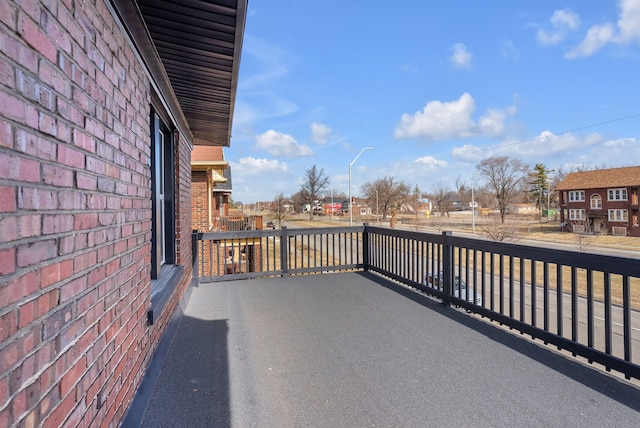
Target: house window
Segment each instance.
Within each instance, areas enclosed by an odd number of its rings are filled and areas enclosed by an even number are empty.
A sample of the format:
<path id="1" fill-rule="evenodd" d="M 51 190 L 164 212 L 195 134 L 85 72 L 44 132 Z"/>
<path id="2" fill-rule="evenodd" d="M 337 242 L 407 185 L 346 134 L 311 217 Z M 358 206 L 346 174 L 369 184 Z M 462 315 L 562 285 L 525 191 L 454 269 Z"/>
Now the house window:
<path id="1" fill-rule="evenodd" d="M 626 201 L 627 199 L 627 189 L 625 188 L 618 188 L 616 189 L 608 189 L 608 200 L 611 201 L 621 200 Z"/>
<path id="2" fill-rule="evenodd" d="M 569 194 L 569 201 L 572 202 L 581 202 L 585 201 L 585 192 L 584 190 L 580 190 L 578 191 L 570 191 Z"/>
<path id="3" fill-rule="evenodd" d="M 608 217 L 609 221 L 620 222 L 627 222 L 628 220 L 628 211 L 624 209 L 610 209 L 608 212 Z"/>
<path id="4" fill-rule="evenodd" d="M 602 209 L 602 199 L 600 195 L 596 194 L 595 194 L 591 196 L 591 201 L 590 205 L 591 209 Z"/>
<path id="5" fill-rule="evenodd" d="M 586 218 L 585 215 L 585 210 L 583 209 L 570 209 L 569 212 L 569 220 L 583 220 Z"/>
<path id="6" fill-rule="evenodd" d="M 151 161 L 152 183 L 152 220 L 151 279 L 158 279 L 163 265 L 175 264 L 175 170 L 174 145 L 172 134 L 167 126 L 162 121 L 155 112 L 152 116 L 152 152 Z"/>

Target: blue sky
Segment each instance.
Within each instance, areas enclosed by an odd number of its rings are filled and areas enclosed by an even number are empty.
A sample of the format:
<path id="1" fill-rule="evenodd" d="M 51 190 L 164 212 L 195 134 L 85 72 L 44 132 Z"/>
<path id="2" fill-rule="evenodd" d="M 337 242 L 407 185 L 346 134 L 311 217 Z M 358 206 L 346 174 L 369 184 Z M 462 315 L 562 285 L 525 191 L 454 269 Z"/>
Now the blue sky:
<path id="1" fill-rule="evenodd" d="M 474 168 L 485 156 L 511 156 L 532 166 L 539 162 L 552 169 L 570 170 L 573 166 L 610 167 L 640 165 L 640 0 L 581 0 L 561 2 L 546 0 L 480 2 L 475 0 L 378 2 L 359 0 L 250 0 L 246 25 L 231 143 L 224 153 L 232 168 L 234 202 L 272 201 L 280 191 L 287 197 L 299 190 L 307 169 L 316 164 L 330 179 L 330 189 L 348 194 L 349 164 L 364 147 L 370 146 L 352 167 L 352 194 L 361 195 L 361 185 L 387 175 L 428 192 L 440 184 L 453 188 L 458 177 L 469 185 L 480 182 Z"/>

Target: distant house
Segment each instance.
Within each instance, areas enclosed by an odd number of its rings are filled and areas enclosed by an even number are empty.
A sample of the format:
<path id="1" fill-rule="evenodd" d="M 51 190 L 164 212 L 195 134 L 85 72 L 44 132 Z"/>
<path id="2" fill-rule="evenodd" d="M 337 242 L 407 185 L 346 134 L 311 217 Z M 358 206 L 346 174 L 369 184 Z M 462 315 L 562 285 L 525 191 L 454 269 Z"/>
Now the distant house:
<path id="1" fill-rule="evenodd" d="M 229 216 L 229 201 L 231 194 L 231 174 L 229 164 L 225 161 L 222 147 L 216 146 L 195 146 L 191 154 L 192 182 L 191 186 L 192 198 L 192 229 L 203 232 L 207 232 L 214 229 L 220 223 L 220 219 Z"/>
<path id="2" fill-rule="evenodd" d="M 560 219 L 563 230 L 574 232 L 589 232 L 622 235 L 640 236 L 640 228 L 638 212 L 638 192 L 640 188 L 640 166 L 569 173 L 556 189 L 559 195 Z"/>
<path id="3" fill-rule="evenodd" d="M 509 213 L 515 214 L 526 215 L 537 215 L 539 211 L 537 207 L 533 204 L 521 203 L 523 204 L 514 204 L 509 207 Z"/>

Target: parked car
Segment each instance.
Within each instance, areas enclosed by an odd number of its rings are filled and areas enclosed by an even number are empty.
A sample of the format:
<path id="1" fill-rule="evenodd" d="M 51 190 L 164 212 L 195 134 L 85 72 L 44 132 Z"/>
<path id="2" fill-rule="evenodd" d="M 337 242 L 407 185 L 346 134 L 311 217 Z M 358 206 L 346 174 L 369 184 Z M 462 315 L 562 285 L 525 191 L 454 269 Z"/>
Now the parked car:
<path id="1" fill-rule="evenodd" d="M 474 303 L 477 305 L 482 305 L 482 295 L 469 288 L 467 292 L 467 283 L 456 275 L 454 278 L 453 295 L 457 298 L 463 298 L 466 296 L 468 302 Z M 427 275 L 423 284 L 433 288 L 441 288 L 444 282 L 443 280 L 444 276 L 442 271 L 434 275 L 430 271 Z M 475 293 L 475 299 L 473 298 Z"/>
<path id="2" fill-rule="evenodd" d="M 266 223 L 266 227 L 269 228 L 275 229 L 275 223 L 273 221 L 269 221 Z"/>

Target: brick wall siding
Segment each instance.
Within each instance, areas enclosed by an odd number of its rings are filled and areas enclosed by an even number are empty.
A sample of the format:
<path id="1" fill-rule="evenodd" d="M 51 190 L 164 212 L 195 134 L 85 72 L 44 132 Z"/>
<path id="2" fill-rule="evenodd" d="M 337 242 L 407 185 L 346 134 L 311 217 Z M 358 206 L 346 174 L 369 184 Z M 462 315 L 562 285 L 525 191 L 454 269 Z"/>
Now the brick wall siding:
<path id="1" fill-rule="evenodd" d="M 169 304 L 154 326 L 146 326 L 146 313 L 150 305 L 151 174 L 147 162 L 150 156 L 150 85 L 143 70 L 103 1 L 0 1 L 0 409 L 0 426 L 117 426 L 140 381 L 166 323 L 191 276 L 190 143 L 180 140 L 176 155 L 178 189 L 176 202 L 178 263 L 185 267 L 185 274 Z"/>
<path id="2" fill-rule="evenodd" d="M 191 190 L 192 194 L 192 211 L 193 229 L 203 232 L 209 232 L 209 200 L 208 193 L 207 172 L 203 171 L 192 171 L 192 178 Z"/>

